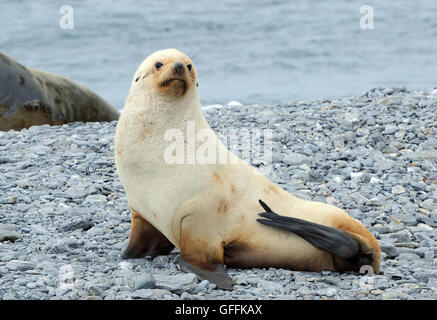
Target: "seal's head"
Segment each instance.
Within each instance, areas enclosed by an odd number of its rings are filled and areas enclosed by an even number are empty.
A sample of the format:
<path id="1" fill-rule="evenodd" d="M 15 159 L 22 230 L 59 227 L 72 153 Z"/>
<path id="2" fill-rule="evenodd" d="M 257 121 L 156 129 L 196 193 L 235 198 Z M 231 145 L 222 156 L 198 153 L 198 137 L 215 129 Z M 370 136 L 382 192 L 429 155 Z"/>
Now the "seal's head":
<path id="1" fill-rule="evenodd" d="M 154 53 L 149 56 L 141 63 L 134 76 L 132 86 L 138 86 L 142 89 L 155 94 L 177 98 L 183 97 L 197 86 L 197 74 L 194 65 L 188 56 L 181 52 L 175 49 L 165 49 Z"/>

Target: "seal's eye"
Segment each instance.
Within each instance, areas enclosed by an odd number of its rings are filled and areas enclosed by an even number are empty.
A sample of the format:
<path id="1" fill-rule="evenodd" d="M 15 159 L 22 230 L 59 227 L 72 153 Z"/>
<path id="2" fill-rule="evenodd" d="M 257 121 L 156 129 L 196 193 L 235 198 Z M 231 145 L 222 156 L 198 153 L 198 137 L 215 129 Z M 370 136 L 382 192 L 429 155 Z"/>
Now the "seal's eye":
<path id="1" fill-rule="evenodd" d="M 163 64 L 161 62 L 157 62 L 155 65 L 156 69 L 159 69 Z"/>
<path id="2" fill-rule="evenodd" d="M 187 64 L 187 67 L 190 72 L 192 68 L 192 65 L 191 64 Z"/>

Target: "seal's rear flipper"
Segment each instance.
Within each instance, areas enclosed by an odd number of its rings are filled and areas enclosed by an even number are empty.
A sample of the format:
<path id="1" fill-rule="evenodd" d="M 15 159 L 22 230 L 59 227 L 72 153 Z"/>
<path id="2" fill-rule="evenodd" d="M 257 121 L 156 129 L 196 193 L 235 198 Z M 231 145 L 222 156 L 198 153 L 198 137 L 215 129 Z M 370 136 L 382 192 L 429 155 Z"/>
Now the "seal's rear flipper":
<path id="1" fill-rule="evenodd" d="M 200 280 L 207 280 L 212 283 L 213 283 L 219 288 L 225 290 L 233 290 L 233 283 L 229 276 L 226 272 L 224 266 L 221 264 L 214 264 L 215 268 L 213 271 L 205 270 L 199 268 L 190 264 L 186 261 L 184 259 L 180 258 L 178 263 L 180 270 L 188 273 L 192 273 L 196 274 L 197 278 Z"/>
<path id="2" fill-rule="evenodd" d="M 259 200 L 260 203 L 266 212 L 260 213 L 260 216 L 268 219 L 257 219 L 257 221 L 263 224 L 287 230 L 292 232 L 298 235 L 316 247 L 344 259 L 350 259 L 359 258 L 360 254 L 360 246 L 357 240 L 341 230 L 319 224 L 296 218 L 281 216 L 272 211 L 263 201 Z"/>

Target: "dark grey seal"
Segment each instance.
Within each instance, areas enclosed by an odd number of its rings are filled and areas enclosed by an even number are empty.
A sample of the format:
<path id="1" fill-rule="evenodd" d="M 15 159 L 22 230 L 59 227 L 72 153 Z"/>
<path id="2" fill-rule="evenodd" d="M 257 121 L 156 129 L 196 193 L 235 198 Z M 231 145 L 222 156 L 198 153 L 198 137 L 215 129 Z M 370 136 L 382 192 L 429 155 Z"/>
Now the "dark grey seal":
<path id="1" fill-rule="evenodd" d="M 18 130 L 35 125 L 58 125 L 76 121 L 89 122 L 97 122 L 118 120 L 119 116 L 118 110 L 89 89 L 78 83 L 58 75 L 25 67 L 9 57 L 0 52 L 0 131 L 6 131 L 11 129 Z"/>

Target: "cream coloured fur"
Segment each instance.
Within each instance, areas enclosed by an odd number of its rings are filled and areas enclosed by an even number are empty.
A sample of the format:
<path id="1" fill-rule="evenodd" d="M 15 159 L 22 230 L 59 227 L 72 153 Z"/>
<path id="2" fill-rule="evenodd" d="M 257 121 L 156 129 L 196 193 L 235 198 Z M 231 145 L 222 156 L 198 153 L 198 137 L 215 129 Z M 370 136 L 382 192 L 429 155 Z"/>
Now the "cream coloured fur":
<path id="1" fill-rule="evenodd" d="M 284 267 L 296 270 L 336 270 L 332 255 L 316 248 L 295 234 L 265 226 L 257 222 L 258 213 L 263 211 L 257 200 L 262 199 L 276 212 L 282 215 L 291 216 L 333 227 L 344 226 L 354 234 L 360 234 L 373 244 L 370 250 L 377 259 L 374 264 L 375 273 L 379 271 L 379 247 L 374 239 L 362 225 L 342 210 L 330 205 L 298 199 L 276 185 L 263 176 L 254 174 L 254 169 L 228 151 L 215 134 L 202 114 L 197 85 L 197 75 L 194 65 L 186 55 L 174 49 L 155 52 L 140 65 L 134 76 L 126 103 L 116 129 L 115 142 L 115 158 L 118 173 L 127 194 L 129 205 L 169 239 L 176 247 L 180 247 L 184 232 L 192 238 L 205 242 L 206 250 L 217 251 L 219 256 L 223 254 L 223 248 L 233 243 L 237 243 L 248 250 L 238 253 L 235 265 L 246 267 Z M 217 144 L 217 154 L 224 152 L 238 164 L 167 164 L 164 160 L 164 152 L 171 142 L 165 141 L 164 136 L 168 129 L 175 128 L 185 133 L 188 121 L 194 121 L 197 132 L 202 129 L 208 131 Z M 186 75 L 188 87 L 184 95 L 176 97 L 172 89 L 162 89 L 160 85 L 165 77 L 171 76 L 166 66 L 178 61 L 192 65 L 192 72 Z M 164 63 L 159 73 L 155 67 L 157 61 Z"/>

